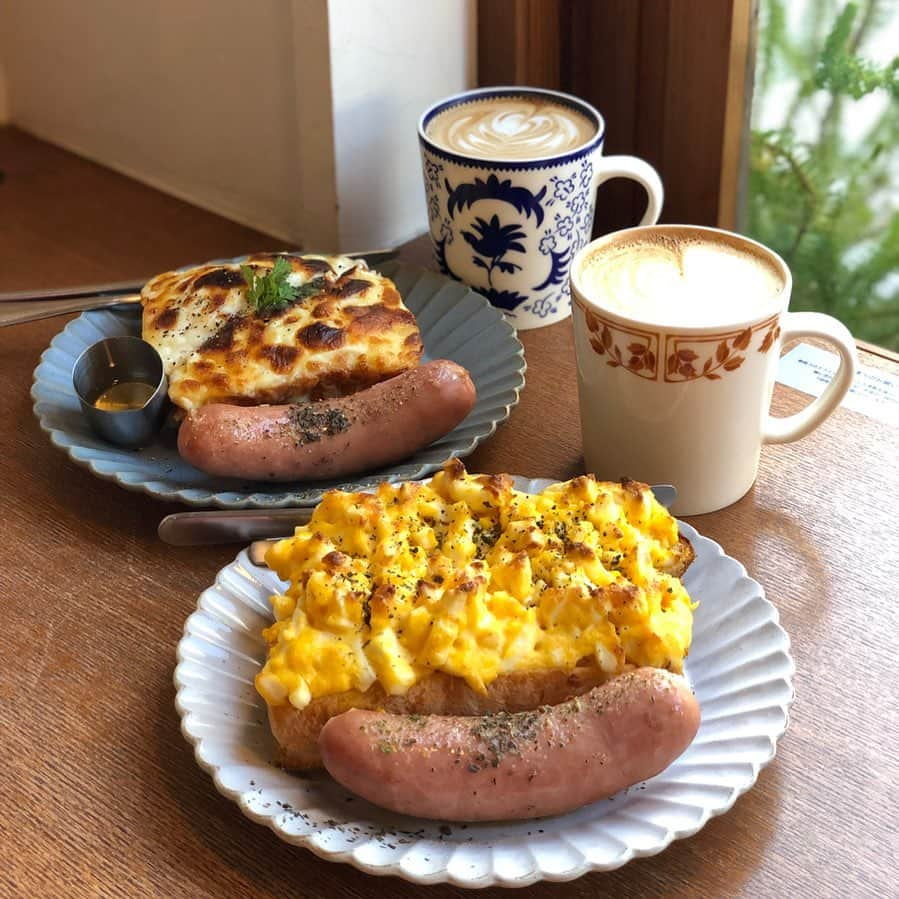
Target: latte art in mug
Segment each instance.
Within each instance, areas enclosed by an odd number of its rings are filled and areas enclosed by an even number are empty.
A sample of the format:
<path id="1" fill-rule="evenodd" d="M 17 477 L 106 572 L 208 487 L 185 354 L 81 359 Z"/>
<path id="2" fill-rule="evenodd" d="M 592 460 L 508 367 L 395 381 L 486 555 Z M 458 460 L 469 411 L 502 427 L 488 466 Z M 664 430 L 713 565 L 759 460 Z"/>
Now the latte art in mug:
<path id="1" fill-rule="evenodd" d="M 726 239 L 696 238 L 696 234 L 667 229 L 645 237 L 628 237 L 607 243 L 585 258 L 580 269 L 580 282 L 587 297 L 609 311 L 655 324 L 669 326 L 714 326 L 756 315 L 769 307 L 776 308 L 785 287 L 783 276 L 766 258 Z"/>
<path id="2" fill-rule="evenodd" d="M 453 152 L 484 159 L 528 159 L 554 155 L 581 147 L 597 134 L 597 126 L 588 117 L 565 105 L 533 97 L 504 96 L 464 103 L 440 112 L 428 125 L 426 134 L 437 145 Z"/>
<path id="3" fill-rule="evenodd" d="M 648 198 L 642 224 L 657 221 L 664 193 L 658 175 L 648 164 L 632 156 L 603 157 L 604 122 L 599 112 L 586 102 L 567 94 L 534 88 L 514 86 L 473 90 L 439 101 L 422 114 L 418 127 L 429 227 L 439 271 L 464 282 L 502 310 L 518 330 L 553 324 L 571 315 L 569 276 L 573 258 L 591 236 L 597 190 L 609 178 L 630 178 L 644 187 Z"/>
<path id="4" fill-rule="evenodd" d="M 747 493 L 756 478 L 763 444 L 796 441 L 819 425 L 837 406 L 849 388 L 856 362 L 853 338 L 843 324 L 824 314 L 787 312 L 792 279 L 787 264 L 773 250 L 733 232 L 688 225 L 660 225 L 624 230 L 599 239 L 582 249 L 572 264 L 571 285 L 576 307 L 573 321 L 585 469 L 606 480 L 624 475 L 648 483 L 672 483 L 678 490 L 672 510 L 679 515 L 703 514 L 728 506 Z M 820 337 L 840 353 L 840 368 L 824 393 L 801 411 L 786 417 L 772 417 L 769 411 L 781 349 L 791 338 Z"/>

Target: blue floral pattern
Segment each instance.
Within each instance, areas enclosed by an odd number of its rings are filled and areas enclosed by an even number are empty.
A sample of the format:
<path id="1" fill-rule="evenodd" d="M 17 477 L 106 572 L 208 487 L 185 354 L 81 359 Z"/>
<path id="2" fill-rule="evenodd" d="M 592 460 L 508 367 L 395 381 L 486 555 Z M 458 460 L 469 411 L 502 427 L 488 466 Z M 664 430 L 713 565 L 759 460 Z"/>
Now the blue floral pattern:
<path id="1" fill-rule="evenodd" d="M 426 183 L 432 187 L 436 187 L 439 183 L 440 175 L 444 168 L 443 164 L 433 159 L 426 159 L 424 169 Z"/>
<path id="2" fill-rule="evenodd" d="M 550 286 L 555 285 L 567 284 L 567 277 L 568 271 L 573 254 L 573 244 L 560 251 L 550 251 L 551 265 L 550 271 L 545 280 L 534 286 L 534 290 L 542 290 Z"/>
<path id="3" fill-rule="evenodd" d="M 585 191 L 589 189 L 591 185 L 593 174 L 593 167 L 592 162 L 588 159 L 584 159 L 581 165 L 581 170 L 579 178 L 579 185 L 581 190 Z"/>
<path id="4" fill-rule="evenodd" d="M 579 217 L 587 205 L 587 198 L 584 193 L 576 194 L 569 205 L 571 212 L 577 217 Z"/>
<path id="5" fill-rule="evenodd" d="M 575 187 L 575 176 L 573 175 L 566 179 L 562 179 L 554 176 L 551 179 L 554 183 L 553 197 L 561 201 L 566 201 L 573 194 Z"/>
<path id="6" fill-rule="evenodd" d="M 519 212 L 528 217 L 533 214 L 538 225 L 542 223 L 545 214 L 541 203 L 548 189 L 544 186 L 536 195 L 524 186 L 513 186 L 510 179 L 501 181 L 494 173 L 485 180 L 476 177 L 473 182 L 462 183 L 453 188 L 448 179 L 444 180 L 449 195 L 447 202 L 447 211 L 451 218 L 459 211 L 469 208 L 481 199 L 497 200 L 510 204 Z"/>
<path id="7" fill-rule="evenodd" d="M 500 291 L 493 288 L 479 290 L 493 305 L 506 311 L 512 313 L 520 306 L 528 300 L 527 296 L 518 293 L 514 291 Z"/>
<path id="8" fill-rule="evenodd" d="M 493 215 L 489 222 L 482 218 L 476 218 L 471 231 L 462 231 L 462 236 L 474 249 L 473 263 L 478 267 L 486 270 L 489 287 L 494 288 L 492 277 L 494 269 L 498 268 L 500 272 L 511 274 L 521 269 L 521 265 L 504 259 L 505 255 L 512 251 L 524 253 L 526 247 L 519 241 L 527 236 L 517 223 L 502 226 L 497 215 Z"/>
<path id="9" fill-rule="evenodd" d="M 557 213 L 555 218 L 556 220 L 556 231 L 559 236 L 566 238 L 570 236 L 574 225 L 574 218 L 570 215 L 564 216 Z"/>
<path id="10" fill-rule="evenodd" d="M 569 269 L 576 252 L 589 241 L 593 217 L 593 165 L 589 157 L 575 160 L 541 180 L 527 174 L 468 171 L 458 166 L 429 157 L 426 151 L 423 165 L 429 218 L 438 263 L 442 271 L 479 289 L 494 305 L 505 310 L 514 321 L 520 311 L 544 320 L 554 318 L 570 307 Z M 527 288 L 522 285 L 522 275 L 533 270 L 540 273 Z M 532 254 L 546 262 L 534 267 Z M 463 239 L 450 251 L 456 236 Z"/>
<path id="11" fill-rule="evenodd" d="M 545 318 L 551 314 L 555 314 L 557 307 L 553 301 L 553 297 L 551 294 L 543 297 L 534 302 L 530 308 L 531 312 L 541 318 Z"/>
<path id="12" fill-rule="evenodd" d="M 434 222 L 439 220 L 440 210 L 439 198 L 434 193 L 427 200 L 428 214 L 429 222 Z"/>

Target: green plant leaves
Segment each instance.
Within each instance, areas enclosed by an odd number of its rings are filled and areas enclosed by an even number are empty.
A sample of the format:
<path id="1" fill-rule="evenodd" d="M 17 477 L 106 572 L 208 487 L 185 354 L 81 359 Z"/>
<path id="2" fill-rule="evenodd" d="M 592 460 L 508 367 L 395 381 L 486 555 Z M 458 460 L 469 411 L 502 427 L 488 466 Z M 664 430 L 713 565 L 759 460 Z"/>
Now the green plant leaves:
<path id="1" fill-rule="evenodd" d="M 765 0 L 760 48 L 757 104 L 767 111 L 756 119 L 767 123 L 752 134 L 745 232 L 783 255 L 794 275 L 792 308 L 825 311 L 843 320 L 857 337 L 899 350 L 899 107 L 899 57 L 881 66 L 864 59 L 865 42 L 873 33 L 899 26 L 899 11 L 875 0 L 845 3 L 834 0 L 817 4 L 815 17 L 786 17 L 784 0 Z M 876 92 L 880 99 L 867 99 L 864 115 L 857 111 L 857 98 Z M 780 127 L 770 127 L 774 112 L 780 114 Z"/>

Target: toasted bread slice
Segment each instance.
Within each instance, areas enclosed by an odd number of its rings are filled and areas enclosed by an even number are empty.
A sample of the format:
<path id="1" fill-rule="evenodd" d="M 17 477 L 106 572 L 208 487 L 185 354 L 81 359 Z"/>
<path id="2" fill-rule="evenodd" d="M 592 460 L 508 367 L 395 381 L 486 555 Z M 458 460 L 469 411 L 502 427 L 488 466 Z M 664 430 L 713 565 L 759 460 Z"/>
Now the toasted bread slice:
<path id="1" fill-rule="evenodd" d="M 314 698 L 302 710 L 288 704 L 268 706 L 268 713 L 271 730 L 277 744 L 276 762 L 285 768 L 295 770 L 313 769 L 322 766 L 318 747 L 318 736 L 327 720 L 352 708 L 380 709 L 399 714 L 476 715 L 501 711 L 522 711 L 559 703 L 588 691 L 622 672 L 607 673 L 595 665 L 581 665 L 571 671 L 553 670 L 513 672 L 500 675 L 487 688 L 486 695 L 475 691 L 462 679 L 439 671 L 418 682 L 403 695 L 388 695 L 377 681 L 365 693 L 355 690 Z M 681 535 L 665 572 L 681 578 L 696 556 L 690 541 Z"/>
<path id="2" fill-rule="evenodd" d="M 551 668 L 553 657 L 540 658 L 543 669 L 504 672 L 479 693 L 462 678 L 437 669 L 416 682 L 400 695 L 390 695 L 378 680 L 364 692 L 358 689 L 312 697 L 301 709 L 283 700 L 287 697 L 276 694 L 268 709 L 270 726 L 278 746 L 278 761 L 286 768 L 299 769 L 319 767 L 318 736 L 328 719 L 354 708 L 383 710 L 401 715 L 482 715 L 487 713 L 524 711 L 557 704 L 581 694 L 638 665 L 654 665 L 678 672 L 689 645 L 689 620 L 677 631 L 677 616 L 671 616 L 675 636 L 673 653 L 664 643 L 669 633 L 662 627 L 662 636 L 652 627 L 649 612 L 641 606 L 641 588 L 625 578 L 590 589 L 590 581 L 581 595 L 585 605 L 595 600 L 597 610 L 604 609 L 615 641 L 611 646 L 599 641 L 579 648 L 580 657 L 574 670 L 567 667 L 575 660 L 570 656 L 564 668 Z M 668 516 L 664 557 L 651 559 L 644 553 L 643 567 L 652 566 L 656 572 L 680 578 L 696 557 L 689 540 L 670 526 L 675 524 Z M 511 479 L 485 485 L 484 476 L 467 476 L 462 463 L 454 459 L 435 480 L 444 479 L 443 489 L 494 490 L 484 508 L 490 508 L 501 488 L 511 492 Z M 539 529 L 541 541 L 528 546 L 540 547 L 563 544 L 554 550 L 565 564 L 576 563 L 580 554 L 594 563 L 603 546 L 592 551 L 585 543 L 567 542 L 549 527 L 548 537 L 543 520 L 527 526 Z M 582 477 L 553 488 L 560 503 L 566 501 L 566 487 L 576 502 L 591 496 L 592 478 Z M 623 480 L 620 484 L 606 485 L 619 492 L 623 489 L 641 501 L 649 488 L 636 481 Z M 292 563 L 282 558 L 280 568 L 273 566 L 283 579 L 294 579 Z M 690 601 L 682 589 L 678 610 L 689 615 Z M 655 608 L 667 609 L 659 586 L 654 595 Z M 626 649 L 620 638 L 623 631 L 630 631 L 631 649 Z M 455 588 L 471 592 L 478 589 L 473 581 Z M 633 641 L 642 642 L 643 653 L 633 651 Z M 514 668 L 514 659 L 503 658 L 503 667 Z M 527 561 L 526 551 L 516 546 L 520 557 Z M 349 519 L 339 518 L 346 526 Z M 610 564 L 617 565 L 620 555 Z M 340 553 L 330 553 L 325 560 Z"/>
<path id="3" fill-rule="evenodd" d="M 679 534 L 679 539 L 677 544 L 671 549 L 671 559 L 668 564 L 659 567 L 659 570 L 665 573 L 678 578 L 682 578 L 686 571 L 695 559 L 695 552 L 690 541 L 681 534 Z"/>
<path id="4" fill-rule="evenodd" d="M 349 257 L 265 253 L 252 256 L 242 263 L 215 263 L 158 275 L 142 289 L 142 336 L 160 352 L 169 382 L 169 396 L 175 405 L 188 412 L 211 403 L 232 403 L 240 405 L 277 404 L 350 394 L 418 366 L 423 346 L 415 316 L 406 308 L 393 282 Z M 289 268 L 287 282 L 296 289 L 297 298 L 285 306 L 259 310 L 250 299 L 245 272 L 249 269 L 260 278 L 270 275 L 277 262 Z"/>

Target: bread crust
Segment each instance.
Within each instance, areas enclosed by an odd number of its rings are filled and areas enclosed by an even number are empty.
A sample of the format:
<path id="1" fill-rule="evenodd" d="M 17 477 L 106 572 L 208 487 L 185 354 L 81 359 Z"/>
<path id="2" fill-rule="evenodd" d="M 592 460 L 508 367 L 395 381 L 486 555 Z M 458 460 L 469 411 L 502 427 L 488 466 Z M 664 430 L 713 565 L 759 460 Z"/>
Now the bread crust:
<path id="1" fill-rule="evenodd" d="M 278 747 L 275 761 L 285 769 L 302 770 L 320 767 L 322 763 L 318 748 L 318 736 L 327 720 L 352 708 L 380 709 L 397 714 L 424 714 L 474 716 L 497 711 L 521 711 L 559 703 L 588 691 L 620 672 L 609 674 L 594 666 L 581 666 L 570 671 L 548 670 L 500 674 L 489 686 L 485 695 L 473 690 L 463 679 L 438 671 L 414 684 L 404 695 L 388 695 L 377 681 L 365 693 L 355 690 L 312 699 L 306 707 L 298 709 L 288 704 L 268 707 L 269 722 Z"/>

